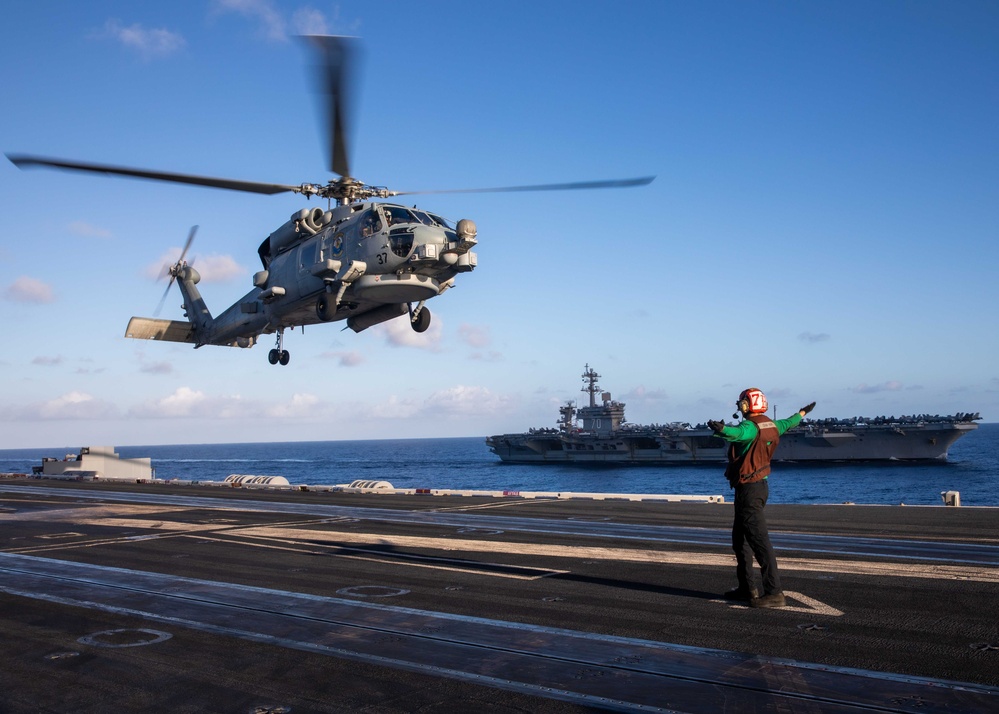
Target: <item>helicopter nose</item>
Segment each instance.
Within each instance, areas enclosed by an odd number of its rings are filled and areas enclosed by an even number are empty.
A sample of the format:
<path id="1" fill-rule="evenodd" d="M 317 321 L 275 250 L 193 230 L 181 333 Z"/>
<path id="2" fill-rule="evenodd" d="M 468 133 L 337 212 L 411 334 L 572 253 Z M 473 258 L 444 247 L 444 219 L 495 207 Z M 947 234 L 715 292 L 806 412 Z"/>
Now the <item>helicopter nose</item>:
<path id="1" fill-rule="evenodd" d="M 445 264 L 449 269 L 459 272 L 468 272 L 477 265 L 477 259 L 471 248 L 477 244 L 475 223 L 467 219 L 462 219 L 455 230 L 445 229 L 435 226 L 417 225 L 412 227 L 413 245 L 409 258 L 411 264 L 429 267 L 435 264 Z"/>
<path id="2" fill-rule="evenodd" d="M 447 242 L 444 231 L 439 228 L 415 224 L 412 228 L 413 238 L 413 248 L 409 261 L 428 263 L 438 261 L 442 255 Z"/>
<path id="3" fill-rule="evenodd" d="M 458 221 L 456 228 L 456 233 L 458 240 L 458 247 L 461 252 L 467 251 L 477 244 L 477 227 L 473 220 L 467 219 L 462 219 Z"/>

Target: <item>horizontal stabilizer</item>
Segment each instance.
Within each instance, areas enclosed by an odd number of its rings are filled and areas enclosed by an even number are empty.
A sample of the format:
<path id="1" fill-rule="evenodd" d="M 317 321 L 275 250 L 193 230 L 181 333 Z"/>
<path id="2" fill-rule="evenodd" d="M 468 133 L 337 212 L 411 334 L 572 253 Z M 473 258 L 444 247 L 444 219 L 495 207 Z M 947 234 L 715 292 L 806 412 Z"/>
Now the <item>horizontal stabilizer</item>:
<path id="1" fill-rule="evenodd" d="M 171 320 L 136 317 L 131 317 L 125 333 L 126 338 L 166 341 L 196 344 L 194 337 L 194 325 L 189 322 Z"/>

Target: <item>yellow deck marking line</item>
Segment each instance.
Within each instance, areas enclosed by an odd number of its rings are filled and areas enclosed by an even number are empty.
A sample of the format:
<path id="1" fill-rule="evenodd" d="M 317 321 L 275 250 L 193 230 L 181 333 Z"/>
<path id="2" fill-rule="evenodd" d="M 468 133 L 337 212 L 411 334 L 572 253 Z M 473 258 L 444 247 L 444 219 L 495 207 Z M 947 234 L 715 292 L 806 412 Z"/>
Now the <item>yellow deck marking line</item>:
<path id="1" fill-rule="evenodd" d="M 151 529 L 177 534 L 219 530 L 271 539 L 306 539 L 323 542 L 358 543 L 439 550 L 490 553 L 508 553 L 554 557 L 720 567 L 732 567 L 735 555 L 698 552 L 555 545 L 450 538 L 402 536 L 305 529 L 272 524 L 268 526 L 255 525 L 241 527 L 235 524 L 208 524 L 200 525 L 116 517 L 122 515 L 156 515 L 185 510 L 187 508 L 120 504 L 20 514 L 15 514 L 4 521 L 50 520 L 69 521 L 78 525 L 96 525 Z M 781 570 L 890 577 L 957 580 L 999 583 L 999 569 L 982 566 L 879 562 L 852 560 L 821 560 L 809 558 L 779 558 Z M 96 544 L 138 539 L 131 536 L 90 542 Z M 46 549 L 71 547 L 70 542 L 59 545 L 46 545 Z M 310 518 L 305 523 L 318 521 Z"/>
<path id="2" fill-rule="evenodd" d="M 779 608 L 782 612 L 798 612 L 836 617 L 843 616 L 843 612 L 826 604 L 797 592 L 784 590 L 784 594 L 787 602 L 796 601 L 804 606 L 797 606 L 789 604 Z M 720 599 L 716 599 L 711 602 L 723 604 L 735 609 L 750 609 L 749 605 L 745 603 L 733 602 Z"/>
<path id="3" fill-rule="evenodd" d="M 80 523 L 102 516 L 112 518 L 124 514 L 139 515 L 148 515 L 162 513 L 173 513 L 190 509 L 177 506 L 127 505 L 118 504 L 114 505 L 105 505 L 100 505 L 17 513 L 7 516 L 2 520 L 10 522 L 47 521 Z M 148 527 L 148 521 L 144 527 Z"/>
<path id="4" fill-rule="evenodd" d="M 140 535 L 126 535 L 90 539 L 71 542 L 50 543 L 43 545 L 31 545 L 8 549 L 4 552 L 26 554 L 65 550 L 148 540 L 230 530 L 236 528 L 245 528 L 247 524 L 221 523 L 192 524 L 170 521 L 104 517 L 102 518 L 73 518 L 71 522 L 76 525 L 112 527 L 153 531 Z M 328 523 L 328 519 L 318 518 L 267 524 L 271 527 L 279 527 L 285 525 L 304 526 L 312 524 Z M 55 537 L 83 536 L 79 532 L 69 534 L 51 534 L 35 536 L 40 539 L 49 539 Z M 159 513 L 159 509 L 154 509 L 154 513 Z M 108 509 L 99 509 L 103 512 Z"/>
<path id="5" fill-rule="evenodd" d="M 463 505 L 451 507 L 430 508 L 429 512 L 439 513 L 454 512 L 459 512 L 509 507 L 514 506 L 535 505 L 533 504 L 558 502 L 558 499 L 521 499 L 515 498 L 510 500 L 470 505 Z"/>
<path id="6" fill-rule="evenodd" d="M 492 553 L 505 553 L 594 560 L 616 560 L 662 564 L 695 565 L 714 567 L 732 567 L 735 561 L 734 554 L 723 554 L 657 550 L 556 545 L 448 538 L 420 537 L 287 528 L 257 527 L 233 529 L 232 533 L 266 538 L 293 539 L 306 539 L 313 541 L 343 543 L 360 543 L 435 550 Z M 962 566 L 834 560 L 821 560 L 801 558 L 779 558 L 780 569 L 812 572 L 937 579 L 959 579 L 983 582 L 999 582 L 999 569 L 976 566 Z"/>

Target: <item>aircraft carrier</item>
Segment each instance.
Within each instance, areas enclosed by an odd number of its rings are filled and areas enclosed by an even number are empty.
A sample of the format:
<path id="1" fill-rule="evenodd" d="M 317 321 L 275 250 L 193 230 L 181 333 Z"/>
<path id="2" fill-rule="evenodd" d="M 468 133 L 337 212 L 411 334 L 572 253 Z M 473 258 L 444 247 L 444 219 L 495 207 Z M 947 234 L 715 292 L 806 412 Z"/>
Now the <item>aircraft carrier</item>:
<path id="1" fill-rule="evenodd" d="M 0 711 L 9 714 L 48 712 L 241 712 L 259 714 L 331 712 L 709 712 L 999 712 L 999 625 L 994 614 L 999 574 L 999 508 L 771 505 L 767 510 L 789 606 L 761 611 L 719 597 L 735 583 L 730 541 L 731 504 L 614 499 L 407 495 L 319 491 L 306 487 L 197 486 L 154 483 L 47 482 L 24 478 L 0 480 Z"/>
<path id="2" fill-rule="evenodd" d="M 684 422 L 650 425 L 632 425 L 624 420 L 624 403 L 612 399 L 610 393 L 601 391 L 597 383 L 600 376 L 586 364 L 582 377 L 590 405 L 578 408 L 570 401 L 561 407 L 557 428 L 534 428 L 526 432 L 488 436 L 485 443 L 503 461 L 518 463 L 628 463 L 657 465 L 726 462 L 727 445 L 704 424 L 693 426 Z M 949 416 L 921 415 L 863 418 L 806 420 L 782 436 L 773 460 L 806 463 L 892 461 L 924 462 L 946 460 L 949 448 L 957 439 L 978 427 L 979 413 L 963 413 Z"/>

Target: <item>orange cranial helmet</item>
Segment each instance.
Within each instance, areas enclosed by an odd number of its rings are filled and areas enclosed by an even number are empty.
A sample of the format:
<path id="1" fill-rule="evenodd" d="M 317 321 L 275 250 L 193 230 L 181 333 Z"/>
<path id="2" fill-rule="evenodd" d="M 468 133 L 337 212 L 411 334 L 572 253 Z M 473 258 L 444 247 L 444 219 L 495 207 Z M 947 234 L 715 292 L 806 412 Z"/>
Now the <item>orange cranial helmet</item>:
<path id="1" fill-rule="evenodd" d="M 768 403 L 766 397 L 762 391 L 757 388 L 750 388 L 743 391 L 740 395 L 737 403 L 737 407 L 744 415 L 765 414 L 768 409 Z"/>

